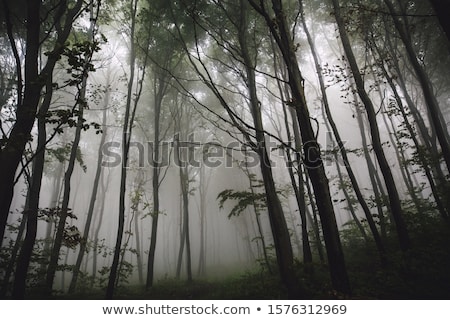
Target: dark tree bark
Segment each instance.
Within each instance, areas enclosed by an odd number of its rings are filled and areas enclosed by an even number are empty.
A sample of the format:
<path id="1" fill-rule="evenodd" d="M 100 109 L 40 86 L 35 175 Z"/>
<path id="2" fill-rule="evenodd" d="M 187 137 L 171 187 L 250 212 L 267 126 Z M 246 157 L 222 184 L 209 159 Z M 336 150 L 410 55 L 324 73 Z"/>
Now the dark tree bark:
<path id="1" fill-rule="evenodd" d="M 103 104 L 102 127 L 102 134 L 97 154 L 97 163 L 93 185 L 86 220 L 80 245 L 79 251 L 72 275 L 72 279 L 68 291 L 69 293 L 73 293 L 75 291 L 77 283 L 81 265 L 87 245 L 88 241 L 89 232 L 91 227 L 92 219 L 94 215 L 94 210 L 97 198 L 98 190 L 99 187 L 102 169 L 103 154 L 102 149 L 106 139 L 107 131 L 106 121 L 107 119 L 107 109 L 109 104 L 110 96 L 110 89 L 106 88 L 104 95 Z M 110 83 L 109 78 L 110 73 L 108 72 L 106 80 L 107 86 Z"/>
<path id="2" fill-rule="evenodd" d="M 38 215 L 41 186 L 44 168 L 45 152 L 45 148 L 47 136 L 46 131 L 46 114 L 49 108 L 53 92 L 52 83 L 52 78 L 50 75 L 46 87 L 46 93 L 45 98 L 38 115 L 38 138 L 37 149 L 33 163 L 33 174 L 29 191 L 30 197 L 29 196 L 28 206 L 25 211 L 27 224 L 25 239 L 18 258 L 13 289 L 12 297 L 16 299 L 23 299 L 25 294 L 27 274 L 36 238 L 38 221 Z"/>
<path id="3" fill-rule="evenodd" d="M 403 43 L 410 63 L 414 70 L 420 83 L 426 104 L 433 127 L 435 131 L 442 150 L 442 155 L 446 164 L 447 170 L 450 171 L 450 141 L 448 141 L 448 130 L 441 120 L 439 105 L 433 91 L 432 85 L 426 72 L 419 60 L 414 49 L 412 40 L 408 30 L 407 16 L 402 17 L 398 14 L 391 0 L 384 0 L 384 2 L 388 8 L 390 13 L 391 13 L 394 24 Z"/>
<path id="4" fill-rule="evenodd" d="M 265 7 L 258 6 L 253 0 L 249 0 L 255 10 L 259 12 L 264 18 L 282 53 L 288 72 L 292 98 L 291 105 L 296 111 L 303 143 L 304 161 L 306 167 L 313 186 L 316 202 L 321 220 L 322 228 L 326 247 L 331 278 L 334 289 L 345 294 L 350 294 L 351 290 L 338 230 L 328 183 L 320 153 L 320 148 L 312 126 L 306 101 L 303 84 L 304 80 L 299 67 L 293 42 L 290 30 L 287 23 L 281 0 L 271 0 L 272 8 L 275 14 L 275 19 L 273 19 Z M 264 2 L 260 2 L 262 6 Z"/>
<path id="5" fill-rule="evenodd" d="M 24 94 L 22 104 L 17 106 L 16 122 L 13 127 L 7 143 L 0 150 L 0 175 L 2 178 L 0 182 L 0 246 L 3 240 L 11 203 L 13 196 L 14 181 L 17 168 L 20 162 L 33 125 L 35 120 L 35 116 L 39 102 L 41 90 L 44 84 L 39 77 L 38 65 L 40 41 L 40 15 L 41 1 L 28 0 L 26 3 L 27 19 L 26 28 L 26 43 L 27 43 L 25 55 L 25 77 Z"/>
<path id="6" fill-rule="evenodd" d="M 97 267 L 98 249 L 99 235 L 103 220 L 105 208 L 107 187 L 109 184 L 107 182 L 105 187 L 104 174 L 103 170 L 101 176 L 100 188 L 99 192 L 100 198 L 98 201 L 100 204 L 98 221 L 96 221 L 97 225 L 93 237 L 93 249 L 92 272 L 92 280 L 90 285 L 92 289 L 93 285 L 94 286 L 97 274 Z M 109 182 L 109 173 L 106 180 Z"/>
<path id="7" fill-rule="evenodd" d="M 70 155 L 67 168 L 64 177 L 64 189 L 63 196 L 58 224 L 54 241 L 50 256 L 50 259 L 46 275 L 45 288 L 46 286 L 46 294 L 51 295 L 52 293 L 53 284 L 60 255 L 60 251 L 64 240 L 64 233 L 66 225 L 66 221 L 70 210 L 69 203 L 71 192 L 71 179 L 76 163 L 79 144 L 81 137 L 81 133 L 83 125 L 83 119 L 84 109 L 86 106 L 85 98 L 86 88 L 86 76 L 85 74 L 80 94 L 79 92 L 78 103 L 79 106 L 77 123 L 75 131 L 75 137 L 72 143 Z"/>
<path id="8" fill-rule="evenodd" d="M 112 299 L 114 294 L 115 286 L 118 276 L 118 272 L 125 220 L 125 201 L 126 191 L 127 171 L 129 152 L 129 142 L 131 137 L 132 127 L 132 123 L 130 121 L 132 111 L 133 87 L 135 78 L 136 58 L 136 44 L 135 33 L 137 14 L 137 6 L 138 0 L 129 1 L 131 19 L 130 24 L 130 48 L 129 52 L 130 62 L 130 72 L 127 87 L 127 94 L 124 120 L 122 132 L 122 148 L 120 189 L 118 211 L 118 224 L 116 241 L 112 263 L 106 291 L 106 299 Z M 137 96 L 135 102 L 135 108 L 137 103 Z"/>
<path id="9" fill-rule="evenodd" d="M 38 68 L 41 25 L 40 17 L 41 1 L 27 0 L 26 3 L 27 17 L 26 30 L 26 42 L 25 63 L 24 67 L 25 73 L 25 81 L 23 95 L 22 103 L 17 106 L 16 121 L 12 129 L 7 142 L 0 148 L 0 175 L 2 178 L 0 182 L 0 245 L 3 239 L 10 207 L 13 196 L 14 183 L 16 171 L 21 160 L 26 144 L 29 140 L 32 127 L 34 123 L 38 105 L 41 97 L 41 91 L 51 74 L 64 48 L 64 44 L 70 33 L 74 17 L 76 16 L 82 7 L 83 1 L 79 0 L 75 4 L 71 9 L 67 9 L 66 0 L 60 2 L 54 17 L 55 25 L 59 26 L 58 33 L 53 50 L 49 53 L 47 62 L 40 72 Z M 61 25 L 62 18 L 65 19 Z"/>
<path id="10" fill-rule="evenodd" d="M 255 219 L 257 226 L 258 231 L 258 235 L 261 241 L 262 252 L 267 269 L 271 275 L 273 272 L 270 263 L 267 250 L 266 240 L 264 236 L 263 228 L 260 217 L 261 212 L 257 205 L 257 204 L 253 199 L 252 203 L 254 210 L 255 215 Z M 248 163 L 246 160 L 243 169 L 249 180 L 249 189 L 252 194 L 255 194 L 255 190 L 252 177 L 250 171 L 248 167 Z"/>
<path id="11" fill-rule="evenodd" d="M 303 0 L 300 0 L 301 19 L 304 31 L 307 37 L 308 41 L 314 61 L 322 95 L 322 103 L 324 112 L 326 116 L 326 125 L 329 130 L 330 126 L 337 143 L 347 172 L 351 183 L 359 203 L 364 213 L 377 248 L 380 258 L 381 264 L 386 265 L 386 251 L 378 230 L 369 208 L 359 186 L 359 184 L 354 173 L 347 155 L 347 151 L 338 131 L 337 126 L 331 113 L 328 98 L 320 64 L 315 45 L 306 23 L 304 16 L 303 4 Z M 366 240 L 368 240 L 364 230 L 359 222 L 359 219 L 355 219 L 356 222 Z M 345 186 L 343 186 L 343 192 L 347 199 L 350 198 L 346 189 L 345 191 Z M 349 202 L 349 210 L 353 209 L 351 202 Z M 336 168 L 340 170 L 338 163 Z M 353 212 L 353 219 L 356 216 Z M 343 176 L 338 172 L 341 178 Z"/>
<path id="12" fill-rule="evenodd" d="M 284 123 L 288 140 L 288 145 L 291 146 L 291 133 L 288 114 L 288 109 L 293 122 L 294 139 L 295 149 L 295 161 L 292 157 L 291 150 L 285 150 L 285 154 L 287 161 L 288 171 L 296 200 L 298 206 L 301 223 L 302 241 L 302 245 L 303 261 L 305 265 L 305 270 L 310 273 L 313 271 L 312 266 L 313 259 L 310 242 L 308 234 L 307 214 L 306 213 L 307 208 L 305 198 L 305 191 L 303 175 L 303 168 L 301 162 L 301 140 L 297 120 L 295 116 L 295 112 L 287 106 L 284 101 L 289 101 L 285 96 L 289 96 L 289 89 L 288 85 L 282 84 L 279 78 L 277 78 L 277 84 L 280 95 L 282 101 L 283 109 Z M 271 40 L 272 47 L 275 55 L 274 62 L 274 67 L 275 73 L 280 73 L 283 79 L 287 78 L 286 72 L 282 72 L 279 67 L 279 54 L 276 53 L 280 51 L 275 48 L 275 44 Z M 294 172 L 294 166 L 296 168 L 298 179 L 297 183 Z"/>
<path id="13" fill-rule="evenodd" d="M 206 178 L 205 166 L 201 165 L 199 169 L 199 183 L 198 187 L 199 193 L 199 205 L 200 227 L 200 235 L 199 258 L 197 276 L 204 276 L 206 273 L 206 249 L 207 223 L 206 200 L 206 194 L 209 186 L 210 176 Z"/>
<path id="14" fill-rule="evenodd" d="M 150 243 L 147 268 L 147 274 L 146 287 L 147 289 L 153 286 L 154 276 L 154 265 L 156 248 L 158 225 L 160 211 L 159 188 L 161 183 L 160 178 L 160 174 L 161 170 L 160 165 L 160 150 L 161 134 L 160 123 L 163 99 L 166 94 L 168 86 L 166 71 L 156 66 L 156 69 L 154 79 L 154 113 L 153 126 L 154 134 L 152 169 L 153 174 L 152 179 L 153 208 L 152 219 L 152 223 Z"/>
<path id="15" fill-rule="evenodd" d="M 245 67 L 245 76 L 249 97 L 249 103 L 256 135 L 256 151 L 260 160 L 260 166 L 266 194 L 266 202 L 268 207 L 269 219 L 272 231 L 279 269 L 280 276 L 288 291 L 288 295 L 292 298 L 298 297 L 302 294 L 300 286 L 296 278 L 294 270 L 292 248 L 289 233 L 280 200 L 279 200 L 274 182 L 270 158 L 267 150 L 266 141 L 261 112 L 261 105 L 257 95 L 255 69 L 255 62 L 251 57 L 248 45 L 248 13 L 247 4 L 244 0 L 240 0 L 240 19 L 238 29 L 238 35 L 241 53 Z"/>
<path id="16" fill-rule="evenodd" d="M 338 27 L 341 40 L 356 86 L 358 94 L 365 108 L 369 122 L 373 147 L 380 167 L 388 193 L 390 209 L 395 222 L 397 232 L 400 244 L 402 250 L 407 251 L 410 247 L 410 241 L 408 232 L 403 217 L 403 213 L 400 199 L 393 175 L 384 153 L 382 145 L 374 106 L 364 87 L 364 81 L 360 73 L 359 68 L 350 43 L 345 27 L 345 23 L 341 14 L 341 8 L 338 0 L 333 0 L 334 13 Z"/>
<path id="17" fill-rule="evenodd" d="M 449 50 L 450 48 L 450 21 L 449 17 L 450 9 L 450 2 L 447 0 L 430 0 L 440 24 L 446 36 L 449 43 Z"/>

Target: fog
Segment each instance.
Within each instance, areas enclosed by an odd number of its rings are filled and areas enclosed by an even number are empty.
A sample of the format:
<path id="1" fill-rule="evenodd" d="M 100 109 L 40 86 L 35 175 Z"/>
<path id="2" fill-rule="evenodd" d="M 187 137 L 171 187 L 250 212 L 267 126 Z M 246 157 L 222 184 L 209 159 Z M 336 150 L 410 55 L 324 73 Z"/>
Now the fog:
<path id="1" fill-rule="evenodd" d="M 4 227 L 0 263 L 1 296 L 8 298 L 116 298 L 166 298 L 164 292 L 171 292 L 169 298 L 209 298 L 195 291 L 204 288 L 220 298 L 440 298 L 448 298 L 446 269 L 450 264 L 450 253 L 444 244 L 449 235 L 449 147 L 450 96 L 448 71 L 450 46 L 433 1 L 359 1 L 176 1 L 135 1 L 73 2 L 72 10 L 53 3 L 63 14 L 50 10 L 52 0 L 34 9 L 27 7 L 27 19 L 19 13 L 19 5 L 9 2 L 3 14 L 0 37 L 1 141 L 1 211 Z M 33 27 L 30 10 L 39 10 L 35 18 L 47 22 Z M 33 60 L 33 28 L 38 28 L 36 54 Z M 387 287 L 369 279 L 373 270 Z"/>

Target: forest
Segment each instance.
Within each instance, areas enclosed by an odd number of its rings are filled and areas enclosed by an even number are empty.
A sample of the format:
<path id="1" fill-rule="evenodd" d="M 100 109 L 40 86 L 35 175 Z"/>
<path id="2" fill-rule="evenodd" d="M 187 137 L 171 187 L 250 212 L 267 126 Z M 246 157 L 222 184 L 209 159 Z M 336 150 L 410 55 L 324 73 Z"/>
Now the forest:
<path id="1" fill-rule="evenodd" d="M 445 0 L 0 0 L 0 299 L 450 299 L 450 2 Z"/>

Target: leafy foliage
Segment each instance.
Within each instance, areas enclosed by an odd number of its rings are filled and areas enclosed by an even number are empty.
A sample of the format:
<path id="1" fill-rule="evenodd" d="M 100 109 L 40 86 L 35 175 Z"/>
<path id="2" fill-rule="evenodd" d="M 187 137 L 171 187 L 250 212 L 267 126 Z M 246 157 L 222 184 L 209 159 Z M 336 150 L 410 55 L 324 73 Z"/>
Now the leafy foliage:
<path id="1" fill-rule="evenodd" d="M 266 197 L 264 193 L 256 193 L 245 191 L 235 191 L 228 189 L 219 193 L 218 197 L 219 201 L 219 208 L 223 210 L 225 202 L 229 200 L 234 200 L 238 202 L 232 209 L 228 215 L 228 219 L 234 216 L 238 216 L 250 206 L 254 206 L 256 210 L 264 208 L 266 205 Z"/>

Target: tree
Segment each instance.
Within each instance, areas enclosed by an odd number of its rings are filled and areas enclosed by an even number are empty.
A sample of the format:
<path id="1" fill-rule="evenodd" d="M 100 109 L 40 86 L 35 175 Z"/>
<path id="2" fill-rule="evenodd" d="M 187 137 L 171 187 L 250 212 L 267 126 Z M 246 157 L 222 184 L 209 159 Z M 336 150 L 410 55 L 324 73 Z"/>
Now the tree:
<path id="1" fill-rule="evenodd" d="M 73 271 L 72 279 L 68 291 L 69 293 L 73 293 L 76 288 L 81 265 L 87 247 L 89 234 L 92 222 L 100 182 L 102 171 L 103 154 L 102 149 L 106 140 L 107 132 L 107 128 L 106 124 L 108 107 L 110 102 L 111 85 L 110 76 L 111 71 L 109 68 L 106 77 L 106 86 L 104 90 L 103 108 L 102 117 L 102 130 L 100 142 L 97 155 L 97 163 L 90 201 L 83 233 L 77 258 Z"/>
<path id="2" fill-rule="evenodd" d="M 442 154 L 448 170 L 450 171 L 450 142 L 448 139 L 448 132 L 441 119 L 439 105 L 433 91 L 432 83 L 420 62 L 414 49 L 411 37 L 408 28 L 408 19 L 405 10 L 401 9 L 400 15 L 390 0 L 383 0 L 388 9 L 392 17 L 394 24 L 403 43 L 408 57 L 408 59 L 416 74 L 422 89 L 427 108 L 428 108 L 430 118 L 438 140 L 442 150 Z"/>
<path id="3" fill-rule="evenodd" d="M 79 14 L 83 5 L 83 1 L 77 1 L 74 6 L 68 8 L 66 0 L 61 1 L 55 9 L 52 26 L 56 29 L 57 36 L 54 40 L 53 48 L 47 53 L 47 61 L 39 72 L 39 68 L 41 41 L 41 21 L 42 7 L 40 1 L 27 0 L 25 4 L 26 14 L 26 48 L 24 65 L 23 92 L 18 92 L 18 102 L 16 114 L 16 120 L 7 139 L 2 141 L 0 152 L 0 175 L 3 179 L 0 183 L 0 244 L 3 240 L 8 216 L 12 199 L 16 171 L 19 165 L 33 126 L 38 106 L 40 101 L 42 89 L 46 84 L 51 75 L 56 64 L 60 59 L 65 47 L 65 43 L 71 32 L 73 22 Z M 18 88 L 22 88 L 22 76 L 17 73 Z M 20 68 L 16 60 L 18 70 Z M 4 2 L 7 12 L 6 2 Z M 50 30 L 46 31 L 50 34 Z"/>
<path id="4" fill-rule="evenodd" d="M 450 12 L 450 4 L 448 1 L 444 0 L 430 0 L 438 19 L 450 45 L 450 22 L 446 13 Z"/>
<path id="5" fill-rule="evenodd" d="M 60 250 L 64 240 L 64 236 L 66 225 L 66 220 L 69 215 L 69 203 L 71 191 L 71 180 L 77 158 L 82 131 L 85 127 L 84 110 L 89 106 L 86 98 L 87 82 L 88 72 L 93 70 L 93 66 L 91 62 L 94 54 L 98 49 L 94 36 L 96 32 L 95 28 L 98 15 L 99 5 L 95 13 L 91 6 L 90 26 L 87 35 L 87 41 L 81 44 L 76 44 L 71 48 L 68 49 L 69 62 L 72 69 L 72 74 L 75 78 L 78 90 L 76 98 L 77 112 L 77 119 L 74 139 L 71 145 L 67 168 L 64 177 L 64 188 L 61 207 L 61 213 L 59 219 L 55 238 L 51 252 L 49 264 L 47 270 L 45 286 L 46 288 L 46 293 L 50 295 L 52 290 L 55 275 L 60 254 Z"/>
<path id="6" fill-rule="evenodd" d="M 118 213 L 118 227 L 113 259 L 109 276 L 106 294 L 106 299 L 112 299 L 113 297 L 118 275 L 119 264 L 125 220 L 125 203 L 127 174 L 127 170 L 129 155 L 130 141 L 132 134 L 133 123 L 135 112 L 137 107 L 140 94 L 136 95 L 133 102 L 133 91 L 135 79 L 136 63 L 136 41 L 135 34 L 139 0 L 133 0 L 128 3 L 129 7 L 124 8 L 129 16 L 130 20 L 129 47 L 129 70 L 124 120 L 122 130 L 122 147 L 121 168 Z M 139 85 L 142 89 L 142 80 Z"/>
<path id="7" fill-rule="evenodd" d="M 271 0 L 272 8 L 276 19 L 272 19 L 271 14 L 262 0 L 259 4 L 252 0 L 248 0 L 255 10 L 263 16 L 282 54 L 288 73 L 292 99 L 290 102 L 291 107 L 295 108 L 303 143 L 304 162 L 313 186 L 315 196 L 321 221 L 327 253 L 331 277 L 334 289 L 345 294 L 350 294 L 351 290 L 344 259 L 328 183 L 323 164 L 318 143 L 312 127 L 304 90 L 304 79 L 300 70 L 296 55 L 295 48 L 281 0 Z"/>
<path id="8" fill-rule="evenodd" d="M 388 194 L 391 213 L 394 219 L 401 248 L 405 251 L 410 248 L 410 242 L 408 233 L 404 219 L 400 199 L 393 175 L 384 153 L 382 144 L 374 106 L 364 87 L 364 81 L 362 77 L 345 28 L 345 24 L 342 16 L 339 0 L 333 0 L 334 13 L 338 27 L 339 33 L 346 57 L 350 66 L 357 90 L 359 96 L 365 108 L 369 122 L 373 147 L 382 173 Z"/>

